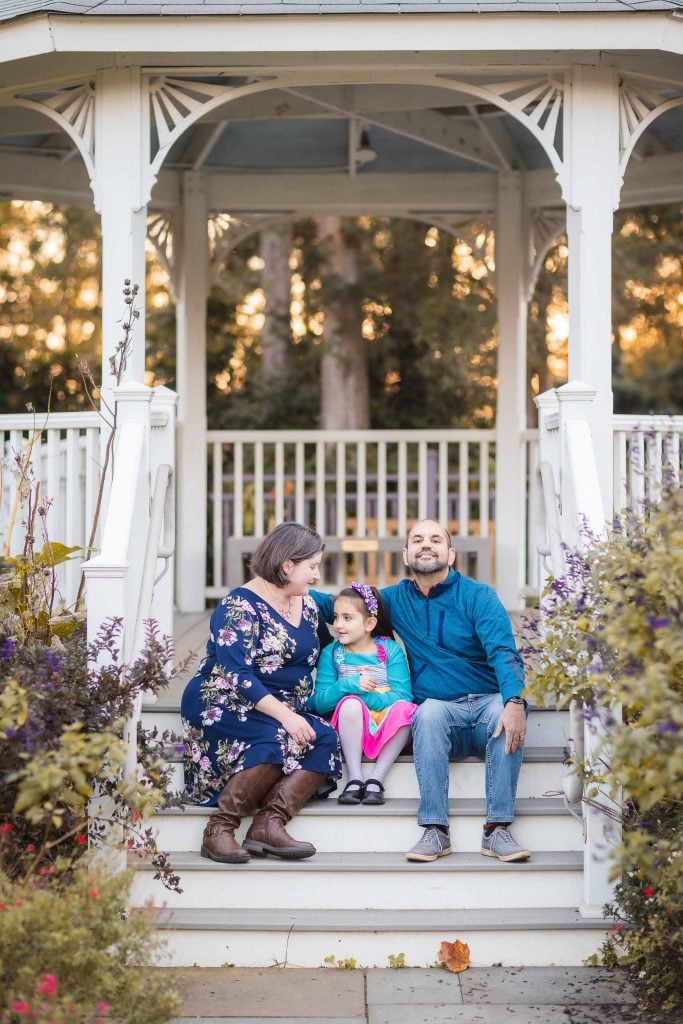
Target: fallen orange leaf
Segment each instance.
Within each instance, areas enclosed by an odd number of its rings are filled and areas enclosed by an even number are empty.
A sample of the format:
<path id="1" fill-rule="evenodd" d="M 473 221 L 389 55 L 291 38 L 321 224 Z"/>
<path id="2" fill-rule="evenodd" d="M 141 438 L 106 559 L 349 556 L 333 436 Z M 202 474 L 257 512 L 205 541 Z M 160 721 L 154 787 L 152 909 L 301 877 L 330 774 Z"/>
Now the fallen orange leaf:
<path id="1" fill-rule="evenodd" d="M 458 939 L 451 943 L 443 941 L 440 946 L 438 955 L 438 959 L 446 966 L 448 970 L 454 973 L 460 973 L 468 968 L 470 961 L 470 953 L 469 946 Z"/>

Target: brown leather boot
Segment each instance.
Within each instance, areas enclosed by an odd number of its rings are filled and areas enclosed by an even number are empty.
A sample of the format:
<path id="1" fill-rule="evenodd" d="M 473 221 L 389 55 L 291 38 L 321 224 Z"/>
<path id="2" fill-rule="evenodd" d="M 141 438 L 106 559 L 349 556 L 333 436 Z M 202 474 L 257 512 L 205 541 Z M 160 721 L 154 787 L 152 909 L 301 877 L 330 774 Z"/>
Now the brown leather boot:
<path id="1" fill-rule="evenodd" d="M 305 859 L 315 854 L 315 847 L 309 843 L 296 841 L 289 835 L 284 827 L 313 795 L 325 777 L 323 773 L 316 773 L 300 769 L 282 777 L 273 787 L 266 797 L 263 808 L 254 818 L 245 838 L 244 849 L 258 856 L 274 855 L 283 859 Z"/>
<path id="2" fill-rule="evenodd" d="M 203 833 L 201 852 L 201 856 L 221 863 L 244 863 L 250 860 L 249 853 L 234 839 L 234 834 L 242 819 L 255 809 L 281 775 L 281 766 L 273 764 L 261 764 L 238 772 L 231 777 L 219 796 L 217 808 L 213 811 Z"/>

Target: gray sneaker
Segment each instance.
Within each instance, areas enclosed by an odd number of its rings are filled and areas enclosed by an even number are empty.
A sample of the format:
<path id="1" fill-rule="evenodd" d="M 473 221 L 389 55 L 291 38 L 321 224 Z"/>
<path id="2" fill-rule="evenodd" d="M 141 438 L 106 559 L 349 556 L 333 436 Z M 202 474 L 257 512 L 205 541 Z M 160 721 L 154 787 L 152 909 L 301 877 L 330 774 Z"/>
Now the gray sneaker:
<path id="1" fill-rule="evenodd" d="M 415 846 L 407 852 L 406 859 L 410 861 L 425 862 L 434 861 L 451 853 L 450 838 L 448 834 L 433 826 L 427 826 L 421 838 Z"/>
<path id="2" fill-rule="evenodd" d="M 531 857 L 531 852 L 522 848 L 515 840 L 508 829 L 498 825 L 488 837 L 484 832 L 482 838 L 481 855 L 493 857 L 505 862 L 512 862 L 526 860 Z"/>

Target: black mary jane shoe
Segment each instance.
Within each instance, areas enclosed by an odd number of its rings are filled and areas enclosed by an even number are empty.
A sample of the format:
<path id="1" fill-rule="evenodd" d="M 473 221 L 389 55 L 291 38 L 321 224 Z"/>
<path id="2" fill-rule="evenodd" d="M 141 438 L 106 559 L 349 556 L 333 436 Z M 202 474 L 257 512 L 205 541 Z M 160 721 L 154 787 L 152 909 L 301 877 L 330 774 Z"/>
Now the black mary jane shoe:
<path id="1" fill-rule="evenodd" d="M 362 780 L 352 779 L 346 785 L 343 791 L 338 798 L 338 804 L 354 805 L 360 804 L 363 799 L 365 791 L 365 787 Z"/>
<path id="2" fill-rule="evenodd" d="M 373 779 L 368 779 L 365 783 L 364 787 L 365 793 L 361 802 L 366 805 L 382 805 L 385 803 L 384 794 L 384 786 L 380 781 Z"/>

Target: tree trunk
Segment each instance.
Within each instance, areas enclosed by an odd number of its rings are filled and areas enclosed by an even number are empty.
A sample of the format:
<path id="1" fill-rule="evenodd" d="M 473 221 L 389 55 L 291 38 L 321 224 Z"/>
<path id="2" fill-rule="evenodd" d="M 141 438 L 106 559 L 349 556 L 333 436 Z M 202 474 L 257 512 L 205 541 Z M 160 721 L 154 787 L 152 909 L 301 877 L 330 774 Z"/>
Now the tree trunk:
<path id="1" fill-rule="evenodd" d="M 324 336 L 321 364 L 321 407 L 320 424 L 322 429 L 368 429 L 370 420 L 366 343 L 362 336 L 362 316 L 354 286 L 357 280 L 357 251 L 344 234 L 342 220 L 337 216 L 326 216 L 319 219 L 319 237 L 327 249 L 327 260 L 324 275 L 328 297 L 325 303 Z"/>
<path id="2" fill-rule="evenodd" d="M 291 230 L 290 225 L 263 229 L 260 236 L 260 255 L 264 262 L 261 274 L 261 282 L 265 295 L 266 303 L 264 313 L 265 317 L 261 336 L 262 356 L 262 371 L 265 376 L 274 376 L 286 365 L 289 346 L 291 342 L 290 309 L 290 299 L 291 277 L 289 266 Z"/>

